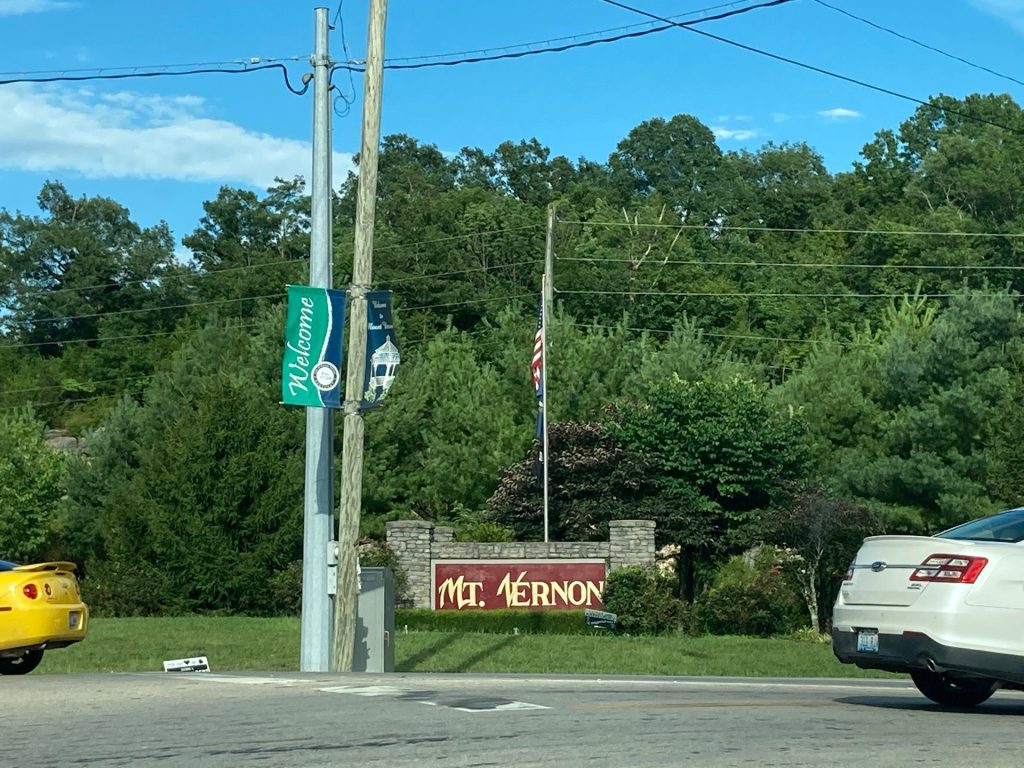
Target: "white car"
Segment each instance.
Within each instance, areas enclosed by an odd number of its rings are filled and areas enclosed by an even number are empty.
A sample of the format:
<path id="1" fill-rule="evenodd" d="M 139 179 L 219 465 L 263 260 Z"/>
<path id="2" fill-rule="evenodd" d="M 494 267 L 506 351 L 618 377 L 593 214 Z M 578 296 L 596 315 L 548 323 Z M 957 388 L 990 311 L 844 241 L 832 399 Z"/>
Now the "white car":
<path id="1" fill-rule="evenodd" d="M 839 660 L 863 668 L 909 673 L 920 692 L 941 705 L 965 707 L 981 704 L 999 688 L 1024 689 L 1024 507 L 966 523 L 933 536 L 877 536 L 866 538 L 844 578 L 833 612 L 832 649 Z"/>

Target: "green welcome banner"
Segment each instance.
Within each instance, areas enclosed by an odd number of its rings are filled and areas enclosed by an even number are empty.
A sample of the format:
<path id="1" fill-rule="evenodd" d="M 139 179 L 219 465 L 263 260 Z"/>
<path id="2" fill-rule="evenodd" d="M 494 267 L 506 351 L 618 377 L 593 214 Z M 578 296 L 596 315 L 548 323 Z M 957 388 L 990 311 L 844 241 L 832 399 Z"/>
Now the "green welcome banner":
<path id="1" fill-rule="evenodd" d="M 289 285 L 284 350 L 282 365 L 282 402 L 293 406 L 341 408 L 341 366 L 346 296 L 345 292 L 331 289 Z"/>

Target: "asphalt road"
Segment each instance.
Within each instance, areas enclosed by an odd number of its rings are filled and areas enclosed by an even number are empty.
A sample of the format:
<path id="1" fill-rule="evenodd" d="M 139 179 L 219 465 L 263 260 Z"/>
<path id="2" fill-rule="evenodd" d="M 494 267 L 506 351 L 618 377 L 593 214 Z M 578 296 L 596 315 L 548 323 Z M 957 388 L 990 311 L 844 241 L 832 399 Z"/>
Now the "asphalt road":
<path id="1" fill-rule="evenodd" d="M 154 673 L 136 674 L 0 677 L 0 768 L 85 766 L 196 767 L 259 766 L 310 768 L 318 766 L 538 766 L 564 768 L 571 766 L 871 766 L 1019 766 L 1024 762 L 1015 736 L 1024 712 L 1024 693 L 1000 692 L 986 704 L 969 711 L 947 711 L 923 699 L 907 682 L 712 678 L 624 678 L 445 675 L 363 675 Z"/>

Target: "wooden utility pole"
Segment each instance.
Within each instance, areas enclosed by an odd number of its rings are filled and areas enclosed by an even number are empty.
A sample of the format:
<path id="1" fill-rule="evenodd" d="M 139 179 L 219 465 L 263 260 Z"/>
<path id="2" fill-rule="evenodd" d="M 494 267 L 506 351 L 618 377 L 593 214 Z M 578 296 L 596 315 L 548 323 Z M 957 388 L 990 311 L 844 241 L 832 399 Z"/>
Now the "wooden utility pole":
<path id="1" fill-rule="evenodd" d="M 336 598 L 331 671 L 350 672 L 353 665 L 358 596 L 357 575 L 364 437 L 364 423 L 361 408 L 366 358 L 367 308 L 366 294 L 372 280 L 372 256 L 379 147 L 385 28 L 388 0 L 371 0 L 364 82 L 362 133 L 359 161 L 358 188 L 352 283 L 349 290 L 350 314 L 345 397 L 343 406 L 344 420 Z"/>

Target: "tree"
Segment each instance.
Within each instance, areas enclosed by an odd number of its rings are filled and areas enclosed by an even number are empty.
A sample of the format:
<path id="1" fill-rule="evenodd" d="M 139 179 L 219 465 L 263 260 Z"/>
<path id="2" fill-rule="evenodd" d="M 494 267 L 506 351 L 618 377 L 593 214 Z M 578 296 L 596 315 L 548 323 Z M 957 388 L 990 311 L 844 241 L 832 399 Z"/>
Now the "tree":
<path id="1" fill-rule="evenodd" d="M 549 424 L 549 537 L 556 541 L 587 541 L 608 539 L 608 521 L 645 516 L 644 498 L 654 490 L 642 460 L 628 454 L 600 423 L 561 422 Z M 535 460 L 530 457 L 503 470 L 498 487 L 487 503 L 486 515 L 491 520 L 515 531 L 519 540 L 539 540 L 543 538 L 543 487 Z"/>
<path id="2" fill-rule="evenodd" d="M 622 196 L 621 202 L 625 203 L 636 197 L 645 198 L 657 193 L 685 222 L 700 224 L 709 222 L 717 211 L 716 196 L 722 154 L 710 129 L 690 115 L 677 115 L 669 120 L 654 118 L 638 125 L 619 143 L 609 159 L 612 183 Z"/>
<path id="3" fill-rule="evenodd" d="M 12 415 L 0 415 L 0 495 L 0 551 L 6 559 L 33 561 L 45 558 L 52 552 L 56 507 L 65 490 L 65 476 L 62 456 L 49 448 L 44 441 L 44 427 L 29 412 Z"/>
<path id="4" fill-rule="evenodd" d="M 810 486 L 799 492 L 789 504 L 772 507 L 761 516 L 758 527 L 766 540 L 787 548 L 788 561 L 786 565 L 794 574 L 807 608 L 813 630 L 818 633 L 827 621 L 838 583 L 864 537 L 881 532 L 881 523 L 873 513 L 861 505 L 833 498 L 819 486 Z"/>
<path id="5" fill-rule="evenodd" d="M 1024 327 L 1011 295 L 966 290 L 953 298 L 942 313 L 922 300 L 907 300 L 890 310 L 880 328 L 861 330 L 850 344 L 819 348 L 782 390 L 787 401 L 804 411 L 821 476 L 844 497 L 874 501 L 889 531 L 932 533 L 994 509 L 987 491 L 989 465 L 998 426 L 1012 410 L 1017 388 L 1012 371 L 1020 371 L 1024 360 Z"/>
<path id="6" fill-rule="evenodd" d="M 632 456 L 644 456 L 658 489 L 656 518 L 663 540 L 683 546 L 682 588 L 684 597 L 692 600 L 695 591 L 694 574 L 695 562 L 734 547 L 736 533 L 753 519 L 754 512 L 769 506 L 784 493 L 787 485 L 804 477 L 808 469 L 803 422 L 798 412 L 781 409 L 771 401 L 767 387 L 743 379 L 685 381 L 677 378 L 653 389 L 645 402 L 635 402 L 622 408 L 610 430 Z"/>

